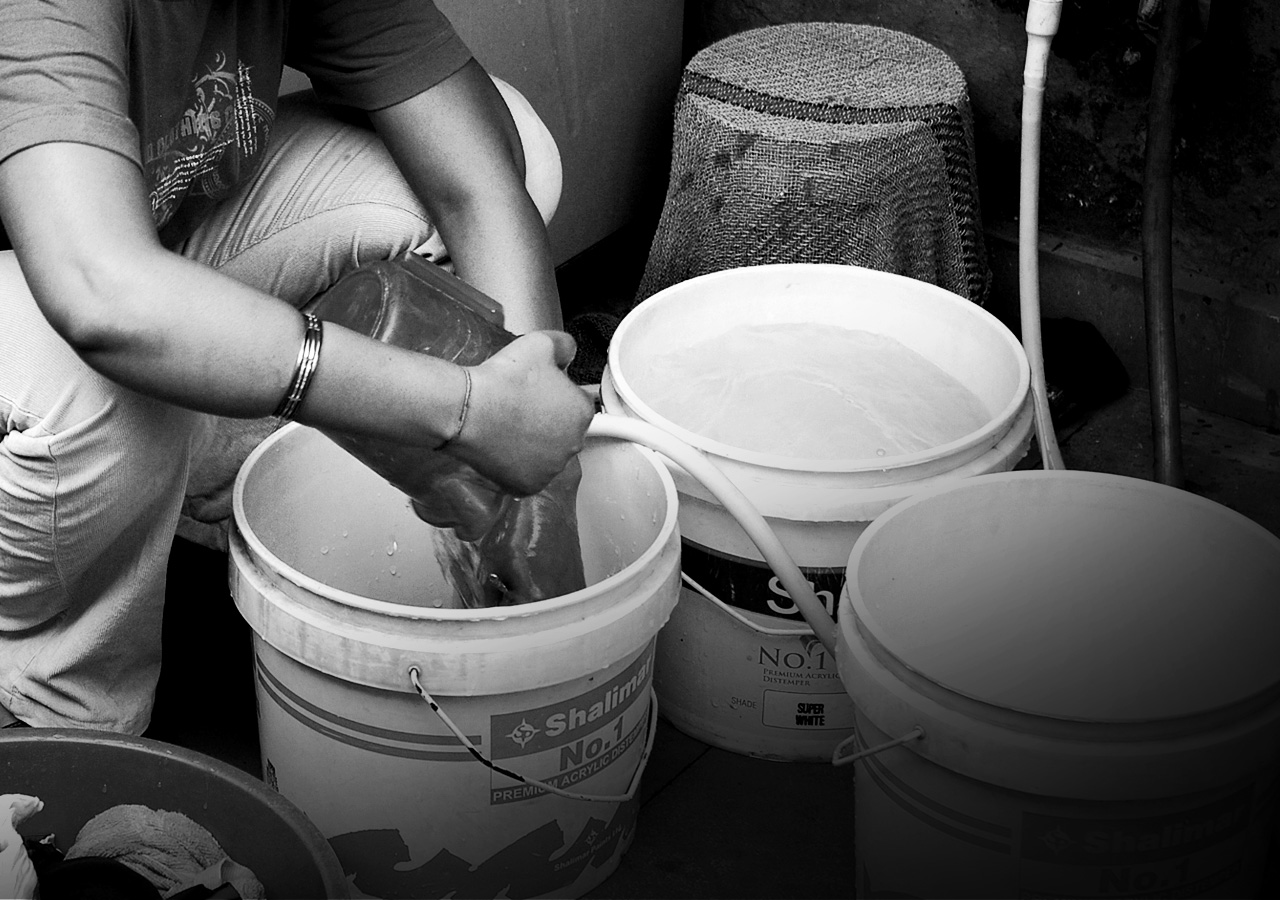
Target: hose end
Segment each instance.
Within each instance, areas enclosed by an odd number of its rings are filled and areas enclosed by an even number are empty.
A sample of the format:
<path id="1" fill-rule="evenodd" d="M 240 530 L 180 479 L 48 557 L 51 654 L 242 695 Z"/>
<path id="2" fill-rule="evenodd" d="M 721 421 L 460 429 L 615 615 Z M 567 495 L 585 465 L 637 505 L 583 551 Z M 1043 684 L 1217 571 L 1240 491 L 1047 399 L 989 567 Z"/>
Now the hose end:
<path id="1" fill-rule="evenodd" d="M 1030 35 L 1046 37 L 1051 37 L 1057 33 L 1062 13 L 1063 0 L 1030 0 L 1026 20 L 1026 32 Z"/>

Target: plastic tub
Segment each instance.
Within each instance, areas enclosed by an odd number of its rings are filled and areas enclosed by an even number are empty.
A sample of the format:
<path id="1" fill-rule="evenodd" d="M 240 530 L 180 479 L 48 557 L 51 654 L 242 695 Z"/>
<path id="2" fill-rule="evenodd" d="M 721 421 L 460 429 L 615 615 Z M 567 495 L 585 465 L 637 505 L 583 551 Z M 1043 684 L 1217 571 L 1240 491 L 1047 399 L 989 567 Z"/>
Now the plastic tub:
<path id="1" fill-rule="evenodd" d="M 1030 471 L 982 476 L 912 497 L 877 519 L 860 538 L 850 556 L 836 655 L 840 673 L 858 712 L 857 747 L 864 753 L 916 732 L 916 738 L 859 758 L 854 831 L 861 896 L 1210 896 L 1256 896 L 1274 817 L 1280 742 L 1280 591 L 1280 539 L 1241 515 L 1205 499 L 1161 484 L 1090 472 Z"/>
<path id="2" fill-rule="evenodd" d="M 6 793 L 23 793 L 41 798 L 45 806 L 18 829 L 25 836 L 55 834 L 60 849 L 68 850 L 83 824 L 103 810 L 121 804 L 141 804 L 154 809 L 180 812 L 208 830 L 233 860 L 251 869 L 264 886 L 268 898 L 310 897 L 345 898 L 350 896 L 340 862 L 319 831 L 294 804 L 250 775 L 206 755 L 151 739 L 77 729 L 13 729 L 0 731 L 0 781 Z"/>

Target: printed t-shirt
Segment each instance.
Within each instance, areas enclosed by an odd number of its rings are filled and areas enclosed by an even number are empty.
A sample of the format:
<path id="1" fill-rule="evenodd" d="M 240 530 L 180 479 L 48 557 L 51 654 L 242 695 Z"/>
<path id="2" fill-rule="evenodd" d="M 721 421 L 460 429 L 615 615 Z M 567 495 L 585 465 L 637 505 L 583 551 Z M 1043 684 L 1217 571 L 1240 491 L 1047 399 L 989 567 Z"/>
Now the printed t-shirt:
<path id="1" fill-rule="evenodd" d="M 257 169 L 275 117 L 282 66 L 288 63 L 309 75 L 319 98 L 371 111 L 405 100 L 449 76 L 471 57 L 445 17 L 427 0 L 5 0 L 0 6 L 0 160 L 41 142 L 68 141 L 102 147 L 134 161 L 143 172 L 157 229 L 170 247 L 182 239 L 214 204 Z"/>

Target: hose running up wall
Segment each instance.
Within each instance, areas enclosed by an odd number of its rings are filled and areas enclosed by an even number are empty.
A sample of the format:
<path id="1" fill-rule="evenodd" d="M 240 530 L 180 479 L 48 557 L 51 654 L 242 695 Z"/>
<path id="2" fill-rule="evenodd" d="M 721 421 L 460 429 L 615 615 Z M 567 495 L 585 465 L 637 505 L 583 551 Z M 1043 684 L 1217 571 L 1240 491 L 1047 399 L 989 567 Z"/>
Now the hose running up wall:
<path id="1" fill-rule="evenodd" d="M 1172 261 L 1172 212 L 1173 102 L 1189 0 L 1167 0 L 1158 37 L 1155 65 L 1149 101 L 1143 189 L 1142 243 L 1146 334 L 1156 481 L 1175 487 L 1184 486 L 1181 446 L 1178 379 L 1174 324 Z"/>
<path id="2" fill-rule="evenodd" d="M 1041 122 L 1049 49 L 1061 17 L 1062 0 L 1030 0 L 1026 23 L 1028 41 L 1024 77 L 1020 173 L 1019 244 L 1019 271 L 1021 336 L 1030 369 L 1037 439 L 1044 469 L 1065 469 L 1057 442 L 1047 397 L 1041 330 L 1038 257 L 1038 232 L 1040 141 Z"/>

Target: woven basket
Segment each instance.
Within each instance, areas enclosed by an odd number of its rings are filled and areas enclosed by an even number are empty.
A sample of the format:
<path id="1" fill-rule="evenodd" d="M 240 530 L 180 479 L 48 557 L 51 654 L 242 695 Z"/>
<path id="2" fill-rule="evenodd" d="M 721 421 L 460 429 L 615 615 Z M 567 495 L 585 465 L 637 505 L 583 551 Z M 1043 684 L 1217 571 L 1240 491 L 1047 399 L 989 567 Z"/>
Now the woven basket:
<path id="1" fill-rule="evenodd" d="M 836 23 L 800 23 L 749 30 L 720 41 L 698 53 L 685 68 L 677 98 L 670 183 L 636 302 L 670 285 L 715 270 L 766 263 L 801 262 L 854 264 L 931 282 L 981 304 L 990 281 L 980 226 L 970 112 L 964 75 L 946 53 L 915 37 L 880 27 Z"/>

